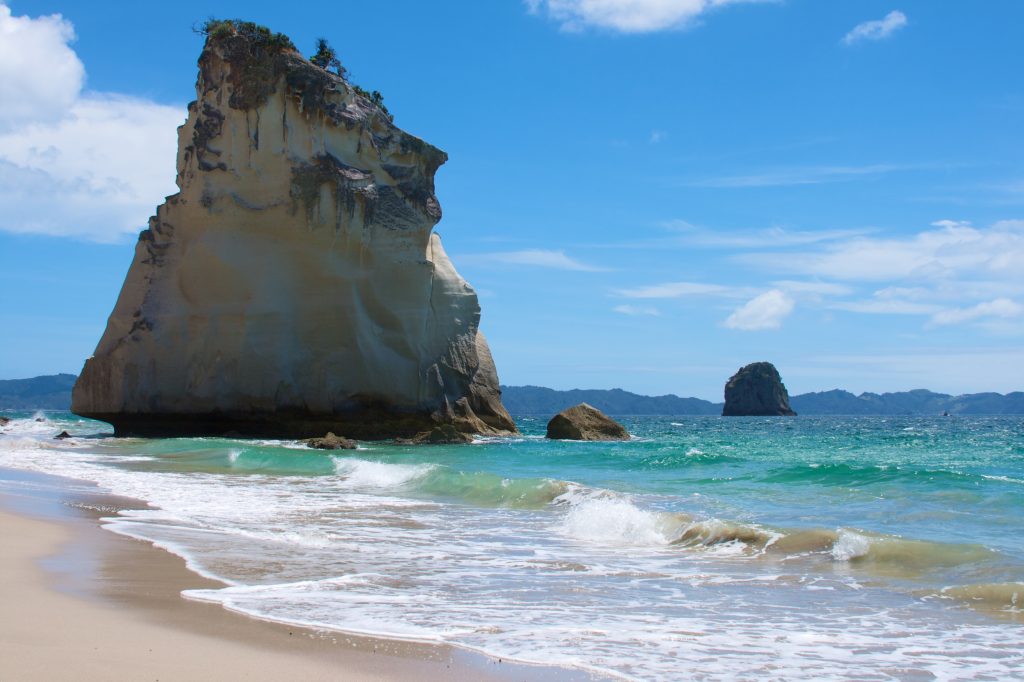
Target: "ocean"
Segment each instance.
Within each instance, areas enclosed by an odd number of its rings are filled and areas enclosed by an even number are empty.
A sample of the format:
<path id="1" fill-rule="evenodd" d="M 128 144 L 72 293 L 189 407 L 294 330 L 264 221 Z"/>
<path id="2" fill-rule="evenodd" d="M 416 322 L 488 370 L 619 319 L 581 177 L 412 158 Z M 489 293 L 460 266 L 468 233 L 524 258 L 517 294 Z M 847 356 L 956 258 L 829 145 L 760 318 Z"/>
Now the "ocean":
<path id="1" fill-rule="evenodd" d="M 545 419 L 519 417 L 520 437 L 481 439 L 467 446 L 403 446 L 363 442 L 357 451 L 316 452 L 292 441 L 112 438 L 106 424 L 53 412 L 42 415 L 19 413 L 0 433 L 0 466 L 92 481 L 113 494 L 145 500 L 149 508 L 122 511 L 103 520 L 110 531 L 146 540 L 185 558 L 192 570 L 225 583 L 223 588 L 186 591 L 183 596 L 263 619 L 359 634 L 451 644 L 505 659 L 582 669 L 613 678 L 644 680 L 713 679 L 1005 679 L 1024 675 L 1024 417 L 623 418 L 634 439 L 623 443 L 550 442 L 543 438 Z M 63 429 L 75 437 L 52 440 Z"/>

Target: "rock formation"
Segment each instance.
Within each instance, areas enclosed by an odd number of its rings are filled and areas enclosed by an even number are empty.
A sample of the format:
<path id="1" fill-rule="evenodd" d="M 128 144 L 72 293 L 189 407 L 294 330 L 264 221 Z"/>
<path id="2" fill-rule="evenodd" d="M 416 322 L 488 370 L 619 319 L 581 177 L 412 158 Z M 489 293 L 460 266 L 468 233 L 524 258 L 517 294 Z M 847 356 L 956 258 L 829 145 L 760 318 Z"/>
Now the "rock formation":
<path id="1" fill-rule="evenodd" d="M 398 441 L 400 444 L 417 445 L 467 444 L 473 443 L 473 439 L 470 435 L 459 431 L 449 424 L 444 424 L 433 428 L 428 431 L 421 432 L 411 439 Z"/>
<path id="2" fill-rule="evenodd" d="M 0 416 L 0 426 L 5 426 L 10 422 L 10 418 Z"/>
<path id="3" fill-rule="evenodd" d="M 776 368 L 770 362 L 757 362 L 743 367 L 729 379 L 725 386 L 725 401 L 722 416 L 797 416 L 790 406 L 788 393 Z"/>
<path id="4" fill-rule="evenodd" d="M 379 103 L 338 76 L 304 59 L 285 37 L 243 22 L 212 22 L 199 62 L 197 96 L 179 133 L 176 194 L 168 197 L 139 237 L 134 259 L 104 334 L 74 387 L 72 412 L 111 423 L 117 434 L 174 435 L 235 433 L 300 438 L 335 431 L 359 438 L 406 437 L 444 423 L 470 433 L 505 434 L 516 430 L 501 401 L 497 374 L 485 339 L 479 331 L 480 306 L 473 288 L 457 274 L 432 227 L 442 217 L 432 179 L 447 154 L 394 126 Z"/>
<path id="5" fill-rule="evenodd" d="M 325 436 L 317 438 L 312 438 L 304 441 L 307 446 L 313 449 L 331 450 L 340 449 L 348 449 L 352 450 L 357 449 L 357 443 L 353 440 L 337 436 L 332 432 L 328 432 Z"/>
<path id="6" fill-rule="evenodd" d="M 550 439 L 601 441 L 608 441 L 629 440 L 630 435 L 622 425 L 610 418 L 599 410 L 586 403 L 581 403 L 563 411 L 552 418 L 548 423 L 546 437 Z"/>

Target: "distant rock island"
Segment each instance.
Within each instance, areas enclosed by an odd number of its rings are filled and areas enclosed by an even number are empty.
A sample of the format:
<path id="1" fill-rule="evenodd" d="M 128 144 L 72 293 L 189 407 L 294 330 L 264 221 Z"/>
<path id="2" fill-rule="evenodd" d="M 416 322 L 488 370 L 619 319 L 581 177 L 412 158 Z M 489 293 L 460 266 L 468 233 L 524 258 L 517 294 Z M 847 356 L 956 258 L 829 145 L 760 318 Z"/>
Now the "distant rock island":
<path id="1" fill-rule="evenodd" d="M 327 68 L 338 63 L 332 53 L 305 60 L 287 37 L 243 21 L 209 21 L 198 65 L 197 96 L 179 133 L 177 193 L 167 198 L 138 240 L 135 257 L 105 331 L 73 390 L 72 412 L 113 424 L 116 433 L 154 436 L 232 433 L 300 438 L 335 433 L 358 438 L 405 437 L 447 423 L 466 433 L 507 434 L 516 428 L 502 404 L 496 370 L 479 325 L 480 307 L 475 290 L 457 273 L 432 229 L 442 216 L 434 191 L 434 173 L 448 158 L 444 152 L 394 126 L 379 93 L 368 93 Z"/>
<path id="2" fill-rule="evenodd" d="M 725 402 L 722 411 L 722 416 L 796 416 L 796 412 L 791 408 L 788 393 L 779 373 L 775 366 L 769 362 L 755 362 L 740 368 L 727 382 L 724 389 Z"/>
<path id="3" fill-rule="evenodd" d="M 935 416 L 947 411 L 954 415 L 1024 415 L 1024 392 L 967 394 L 956 396 L 919 389 L 905 392 L 856 394 L 837 389 L 791 396 L 790 405 L 803 416 L 820 415 L 912 415 Z M 584 401 L 608 414 L 619 416 L 681 416 L 720 415 L 724 405 L 696 398 L 684 398 L 671 394 L 660 396 L 645 396 L 620 389 L 558 390 L 534 386 L 502 386 L 502 401 L 511 414 L 525 416 L 549 416 Z M 69 373 L 14 380 L 0 380 L 0 410 L 31 410 L 38 409 L 69 410 L 71 401 L 71 387 L 77 378 Z"/>

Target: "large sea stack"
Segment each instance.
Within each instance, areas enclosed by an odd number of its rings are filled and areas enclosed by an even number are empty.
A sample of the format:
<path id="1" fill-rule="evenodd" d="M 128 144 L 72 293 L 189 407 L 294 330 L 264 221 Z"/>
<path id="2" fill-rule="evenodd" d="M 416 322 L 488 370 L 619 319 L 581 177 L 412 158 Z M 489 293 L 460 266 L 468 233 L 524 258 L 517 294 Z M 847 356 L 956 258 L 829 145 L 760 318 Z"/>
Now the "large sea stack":
<path id="1" fill-rule="evenodd" d="M 724 393 L 725 401 L 722 416 L 797 416 L 790 406 L 788 393 L 776 368 L 770 362 L 756 362 L 743 367 L 729 379 L 725 386 Z"/>
<path id="2" fill-rule="evenodd" d="M 480 307 L 474 290 L 455 270 L 432 228 L 442 216 L 434 191 L 434 173 L 447 158 L 444 152 L 394 126 L 379 100 L 299 55 L 286 36 L 243 22 L 211 22 L 199 63 L 197 95 L 178 134 L 177 194 L 168 197 L 139 238 L 133 262 L 103 336 L 73 389 L 72 412 L 111 423 L 117 434 L 160 435 L 223 434 L 308 437 L 331 431 L 359 438 L 407 437 L 445 423 L 467 433 L 500 434 L 516 430 L 501 401 L 498 378 L 486 341 L 478 329 Z"/>

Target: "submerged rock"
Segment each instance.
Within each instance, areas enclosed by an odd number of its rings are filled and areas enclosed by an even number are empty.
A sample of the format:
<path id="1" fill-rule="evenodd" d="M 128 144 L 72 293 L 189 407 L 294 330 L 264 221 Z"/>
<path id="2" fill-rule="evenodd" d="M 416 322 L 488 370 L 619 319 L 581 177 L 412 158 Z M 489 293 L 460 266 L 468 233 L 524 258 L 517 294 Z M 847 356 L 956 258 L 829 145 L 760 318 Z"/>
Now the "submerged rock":
<path id="1" fill-rule="evenodd" d="M 473 442 L 472 436 L 457 430 L 452 425 L 444 424 L 423 432 L 422 432 L 403 443 L 416 445 L 429 444 L 468 444 Z"/>
<path id="2" fill-rule="evenodd" d="M 791 409 L 787 390 L 776 368 L 770 362 L 756 362 L 741 368 L 728 381 L 725 386 L 725 401 L 722 416 L 796 416 L 796 412 Z"/>
<path id="3" fill-rule="evenodd" d="M 626 428 L 597 409 L 586 403 L 581 403 L 563 411 L 551 419 L 548 424 L 546 437 L 550 439 L 584 440 L 593 441 L 606 441 L 629 440 L 630 436 Z"/>
<path id="4" fill-rule="evenodd" d="M 9 418 L 0 416 L 0 426 L 5 426 L 10 423 L 11 420 Z"/>
<path id="5" fill-rule="evenodd" d="M 66 431 L 62 431 L 53 438 L 59 440 L 67 439 L 71 438 L 70 434 Z"/>
<path id="6" fill-rule="evenodd" d="M 327 450 L 342 449 L 348 449 L 352 450 L 357 449 L 357 445 L 356 441 L 335 435 L 333 432 L 328 432 L 325 436 L 317 438 L 306 439 L 304 442 L 310 448 Z"/>
<path id="7" fill-rule="evenodd" d="M 224 433 L 301 438 L 338 430 L 358 438 L 407 437 L 446 423 L 465 433 L 506 434 L 517 430 L 501 402 L 498 378 L 486 340 L 479 330 L 480 308 L 475 291 L 457 273 L 432 228 L 442 215 L 434 190 L 434 172 L 448 158 L 444 152 L 394 126 L 384 109 L 342 78 L 304 59 L 287 40 L 236 22 L 219 22 L 207 39 L 198 63 L 197 100 L 189 105 L 187 122 L 178 130 L 177 193 L 167 198 L 138 239 L 135 256 L 104 334 L 73 389 L 72 412 L 111 423 L 117 435 L 187 435 Z"/>

